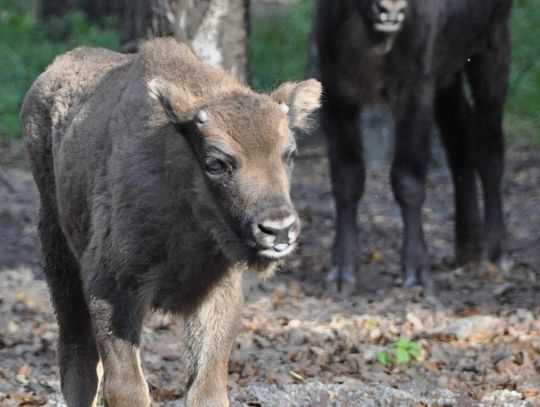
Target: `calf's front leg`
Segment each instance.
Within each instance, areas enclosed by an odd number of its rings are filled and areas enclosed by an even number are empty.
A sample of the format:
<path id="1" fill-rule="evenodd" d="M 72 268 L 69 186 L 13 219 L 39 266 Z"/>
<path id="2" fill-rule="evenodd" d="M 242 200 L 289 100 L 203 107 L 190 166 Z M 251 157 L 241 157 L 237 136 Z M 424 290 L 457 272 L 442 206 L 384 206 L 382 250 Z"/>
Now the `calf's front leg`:
<path id="1" fill-rule="evenodd" d="M 140 334 L 144 313 L 141 302 L 133 288 L 120 287 L 113 275 L 109 277 L 92 278 L 87 290 L 89 307 L 99 353 L 103 364 L 104 375 L 103 390 L 105 406 L 110 407 L 150 407 L 150 398 L 148 386 L 141 370 L 139 352 Z"/>
<path id="2" fill-rule="evenodd" d="M 222 279 L 216 284 L 202 301 L 186 316 L 185 337 L 188 352 L 189 376 L 187 398 L 186 403 L 188 407 L 225 407 L 229 406 L 227 391 L 228 363 L 230 353 L 236 334 L 236 327 L 239 321 L 243 296 L 241 283 L 242 276 L 240 271 L 235 271 Z"/>

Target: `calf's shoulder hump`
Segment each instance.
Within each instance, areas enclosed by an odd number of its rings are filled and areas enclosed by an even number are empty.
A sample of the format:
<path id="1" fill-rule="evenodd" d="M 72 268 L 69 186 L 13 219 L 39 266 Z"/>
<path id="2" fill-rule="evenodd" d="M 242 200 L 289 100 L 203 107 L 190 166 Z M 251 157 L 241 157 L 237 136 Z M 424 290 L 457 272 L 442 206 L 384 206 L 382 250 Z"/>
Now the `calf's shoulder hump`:
<path id="1" fill-rule="evenodd" d="M 21 118 L 24 124 L 33 119 L 35 115 L 47 114 L 51 120 L 53 126 L 64 119 L 68 114 L 71 107 L 77 105 L 79 101 L 94 90 L 99 84 L 101 79 L 112 69 L 133 60 L 133 55 L 125 55 L 100 48 L 79 47 L 57 57 L 36 80 L 26 95 L 22 105 Z"/>
<path id="2" fill-rule="evenodd" d="M 188 89 L 196 96 L 210 98 L 220 93 L 237 91 L 242 92 L 251 92 L 248 88 L 238 82 L 223 70 L 204 63 L 198 58 L 187 44 L 180 42 L 173 37 L 158 38 L 147 41 L 140 47 L 139 58 L 144 68 L 144 76 L 147 81 L 157 78 L 161 78 Z"/>

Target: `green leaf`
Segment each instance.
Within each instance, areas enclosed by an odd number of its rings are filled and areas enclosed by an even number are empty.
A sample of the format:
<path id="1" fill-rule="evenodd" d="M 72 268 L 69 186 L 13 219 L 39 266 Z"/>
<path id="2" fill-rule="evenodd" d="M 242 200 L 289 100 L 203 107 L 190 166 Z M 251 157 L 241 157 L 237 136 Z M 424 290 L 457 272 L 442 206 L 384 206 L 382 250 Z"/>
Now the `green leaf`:
<path id="1" fill-rule="evenodd" d="M 385 350 L 381 351 L 377 355 L 379 363 L 386 367 L 391 367 L 392 365 L 392 361 L 389 352 Z"/>
<path id="2" fill-rule="evenodd" d="M 411 357 L 407 349 L 401 348 L 396 348 L 394 352 L 395 354 L 395 358 L 396 364 L 407 364 L 411 361 Z"/>
<path id="3" fill-rule="evenodd" d="M 403 336 L 394 342 L 394 347 L 397 348 L 403 348 L 405 349 L 409 347 L 412 341 L 408 338 Z"/>
<path id="4" fill-rule="evenodd" d="M 420 355 L 422 350 L 422 348 L 420 344 L 416 342 L 411 342 L 411 343 L 408 349 L 409 354 L 413 359 L 417 359 Z"/>

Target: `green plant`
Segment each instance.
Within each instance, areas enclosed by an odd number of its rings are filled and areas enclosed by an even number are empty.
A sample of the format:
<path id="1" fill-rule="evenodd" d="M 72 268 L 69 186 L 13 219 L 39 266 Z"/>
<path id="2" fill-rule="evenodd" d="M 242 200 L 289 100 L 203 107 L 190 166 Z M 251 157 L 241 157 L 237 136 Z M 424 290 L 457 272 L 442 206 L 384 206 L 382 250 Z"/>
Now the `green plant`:
<path id="1" fill-rule="evenodd" d="M 53 60 L 55 56 L 81 45 L 100 46 L 111 49 L 115 49 L 119 47 L 117 34 L 113 28 L 114 21 L 108 20 L 104 22 L 105 28 L 89 23 L 81 12 L 73 12 L 46 26 L 39 21 L 36 14 L 36 1 L 19 2 L 16 7 L 11 0 L 0 0 L 0 57 L 0 126 L 0 137 L 20 137 L 21 132 L 18 114 L 22 100 L 26 92 L 36 78 Z"/>
<path id="2" fill-rule="evenodd" d="M 392 359 L 390 353 L 386 350 L 382 350 L 384 351 L 380 351 L 377 356 L 378 358 L 379 363 L 386 367 L 391 367 L 393 364 Z"/>
<path id="3" fill-rule="evenodd" d="M 406 337 L 401 337 L 393 343 L 391 351 L 385 350 L 380 351 L 377 356 L 379 363 L 386 367 L 390 367 L 394 365 L 407 364 L 414 360 L 416 360 L 420 357 L 422 350 L 422 346 L 417 342 Z"/>
<path id="4" fill-rule="evenodd" d="M 510 143 L 514 145 L 535 145 L 540 146 L 540 48 L 538 44 L 538 27 L 540 23 L 540 8 L 536 0 L 517 0 L 514 6 L 511 24 L 512 28 L 512 64 L 509 93 L 506 108 L 506 130 Z"/>
<path id="5" fill-rule="evenodd" d="M 254 88 L 262 92 L 274 87 L 279 83 L 289 80 L 303 79 L 307 64 L 314 0 L 297 0 L 290 5 L 274 12 L 267 12 L 262 15 L 255 16 L 252 21 L 250 43 L 250 64 L 251 82 Z"/>

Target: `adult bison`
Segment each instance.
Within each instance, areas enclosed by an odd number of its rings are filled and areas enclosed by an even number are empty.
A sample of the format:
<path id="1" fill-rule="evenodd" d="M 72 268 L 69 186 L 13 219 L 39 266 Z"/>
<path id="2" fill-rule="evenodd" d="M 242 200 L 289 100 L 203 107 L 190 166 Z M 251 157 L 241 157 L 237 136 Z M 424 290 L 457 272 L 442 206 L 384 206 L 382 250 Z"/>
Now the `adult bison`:
<path id="1" fill-rule="evenodd" d="M 104 396 L 108 406 L 149 406 L 150 400 L 147 385 L 141 370 L 138 351 L 142 321 L 149 310 L 156 308 L 184 315 L 189 367 L 188 406 L 227 406 L 227 363 L 242 302 L 241 275 L 250 269 L 269 274 L 293 249 L 299 233 L 299 222 L 289 196 L 289 181 L 295 146 L 294 130 L 306 128 L 310 112 L 318 106 L 321 87 L 316 80 L 285 84 L 269 96 L 257 94 L 231 79 L 223 72 L 202 64 L 186 46 L 168 38 L 146 42 L 138 55 L 123 55 L 101 49 L 80 48 L 61 56 L 37 79 L 25 98 L 21 112 L 33 172 L 41 197 L 39 228 L 47 278 L 59 325 L 59 360 L 62 390 L 69 406 L 89 406 L 95 402 L 99 379 L 95 369 L 101 359 L 104 369 Z"/>
<path id="2" fill-rule="evenodd" d="M 427 251 L 421 223 L 421 208 L 424 201 L 426 174 L 430 149 L 430 136 L 434 122 L 438 125 L 451 169 L 455 188 L 455 241 L 457 262 L 461 263 L 484 259 L 504 266 L 505 236 L 501 198 L 501 178 L 503 170 L 503 142 L 502 119 L 507 86 L 510 47 L 508 21 L 513 0 L 318 0 L 312 54 L 318 66 L 325 95 L 321 111 L 323 126 L 327 138 L 337 215 L 337 229 L 333 252 L 333 266 L 327 278 L 331 281 L 353 283 L 357 267 L 357 204 L 362 195 L 365 176 L 360 135 L 359 111 L 368 103 L 381 96 L 388 100 L 393 112 L 396 136 L 391 181 L 395 197 L 400 206 L 404 225 L 402 260 L 403 281 L 405 286 L 419 284 L 432 289 Z M 480 216 L 476 183 L 477 174 L 481 180 L 484 202 L 484 218 Z"/>

